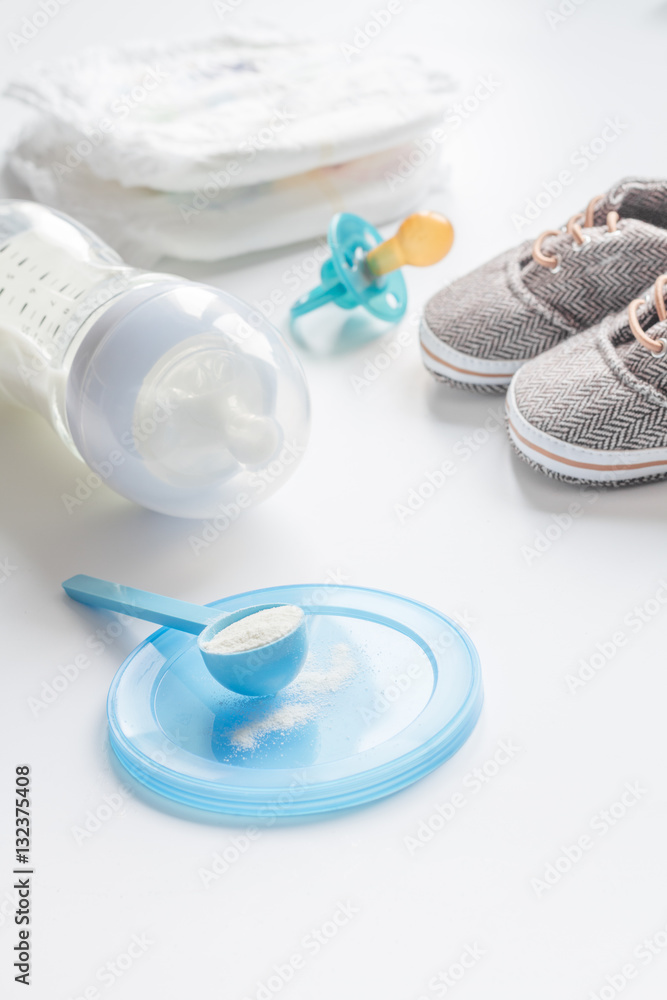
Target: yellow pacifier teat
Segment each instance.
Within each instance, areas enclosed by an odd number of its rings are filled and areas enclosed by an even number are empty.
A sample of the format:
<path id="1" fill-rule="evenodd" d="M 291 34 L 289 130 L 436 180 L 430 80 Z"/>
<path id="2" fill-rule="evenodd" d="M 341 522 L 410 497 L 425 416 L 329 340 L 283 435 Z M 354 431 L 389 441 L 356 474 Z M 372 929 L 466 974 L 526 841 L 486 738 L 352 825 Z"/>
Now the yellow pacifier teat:
<path id="1" fill-rule="evenodd" d="M 396 235 L 368 252 L 365 259 L 366 266 L 373 276 L 380 276 L 391 272 L 407 264 L 420 267 L 433 265 L 445 257 L 453 245 L 454 233 L 451 222 L 441 214 L 434 212 L 420 212 L 409 216 L 401 225 Z"/>

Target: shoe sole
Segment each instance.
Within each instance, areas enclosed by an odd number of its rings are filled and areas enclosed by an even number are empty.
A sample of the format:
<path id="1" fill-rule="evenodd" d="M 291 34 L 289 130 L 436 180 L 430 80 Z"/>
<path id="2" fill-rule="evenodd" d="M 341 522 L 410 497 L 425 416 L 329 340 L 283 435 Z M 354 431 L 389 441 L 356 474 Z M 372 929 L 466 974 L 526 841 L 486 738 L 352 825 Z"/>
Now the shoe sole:
<path id="1" fill-rule="evenodd" d="M 439 379 L 455 386 L 487 391 L 501 391 L 506 389 L 515 373 L 525 361 L 499 361 L 471 356 L 456 350 L 435 336 L 423 316 L 420 325 L 420 343 L 423 361 L 427 369 Z"/>
<path id="2" fill-rule="evenodd" d="M 516 451 L 531 465 L 554 477 L 570 482 L 604 486 L 615 486 L 633 482 L 643 482 L 667 476 L 667 447 L 631 450 L 617 450 L 601 451 L 571 444 L 558 439 L 532 426 L 522 415 L 517 407 L 513 383 L 507 394 L 506 409 L 509 436 Z"/>

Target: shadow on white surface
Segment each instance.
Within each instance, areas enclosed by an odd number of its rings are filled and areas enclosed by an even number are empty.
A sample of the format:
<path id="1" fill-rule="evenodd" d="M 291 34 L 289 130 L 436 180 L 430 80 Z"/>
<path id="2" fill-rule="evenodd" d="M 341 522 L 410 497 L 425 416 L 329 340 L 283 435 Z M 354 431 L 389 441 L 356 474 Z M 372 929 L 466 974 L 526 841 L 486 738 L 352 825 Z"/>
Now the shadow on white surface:
<path id="1" fill-rule="evenodd" d="M 512 469 L 525 502 L 535 509 L 550 512 L 555 507 L 559 510 L 567 508 L 568 504 L 579 502 L 583 490 L 596 494 L 600 503 L 596 502 L 588 508 L 587 518 L 605 521 L 624 520 L 647 522 L 651 521 L 663 526 L 667 501 L 667 480 L 658 480 L 654 482 L 624 485 L 617 487 L 602 487 L 567 483 L 553 478 L 531 467 L 510 448 Z"/>

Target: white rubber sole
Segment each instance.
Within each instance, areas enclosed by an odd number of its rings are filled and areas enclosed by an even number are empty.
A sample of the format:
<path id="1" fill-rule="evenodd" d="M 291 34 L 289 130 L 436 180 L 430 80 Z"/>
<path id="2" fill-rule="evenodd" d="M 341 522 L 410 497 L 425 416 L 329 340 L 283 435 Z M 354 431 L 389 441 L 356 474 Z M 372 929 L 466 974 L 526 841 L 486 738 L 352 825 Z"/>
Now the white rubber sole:
<path id="1" fill-rule="evenodd" d="M 618 450 L 602 451 L 569 444 L 533 427 L 521 414 L 516 403 L 514 385 L 510 385 L 506 402 L 509 435 L 514 445 L 527 459 L 553 474 L 590 483 L 616 483 L 667 475 L 667 447 L 632 450 Z"/>
<path id="2" fill-rule="evenodd" d="M 429 328 L 423 316 L 420 325 L 420 343 L 423 362 L 429 370 L 450 380 L 464 385 L 489 387 L 490 386 L 504 387 L 508 386 L 514 373 L 521 367 L 524 361 L 496 361 L 474 357 L 458 351 L 441 341 Z"/>

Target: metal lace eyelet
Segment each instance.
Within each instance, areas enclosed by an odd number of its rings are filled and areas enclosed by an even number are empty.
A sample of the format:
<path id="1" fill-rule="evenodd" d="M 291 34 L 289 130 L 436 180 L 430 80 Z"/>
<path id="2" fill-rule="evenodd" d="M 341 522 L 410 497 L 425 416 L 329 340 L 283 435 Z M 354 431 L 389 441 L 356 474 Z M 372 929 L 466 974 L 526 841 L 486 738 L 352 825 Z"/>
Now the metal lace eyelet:
<path id="1" fill-rule="evenodd" d="M 580 252 L 586 244 L 591 243 L 591 237 L 588 235 L 584 235 L 581 243 L 576 243 L 575 241 L 573 248 L 573 252 Z"/>
<path id="2" fill-rule="evenodd" d="M 562 268 L 562 259 L 561 255 L 555 255 L 556 263 L 554 266 L 550 266 L 549 269 L 551 274 L 555 274 L 559 272 Z"/>
<path id="3" fill-rule="evenodd" d="M 657 342 L 661 344 L 661 350 L 654 352 L 654 357 L 659 358 L 664 357 L 667 352 L 667 338 L 657 338 Z"/>

